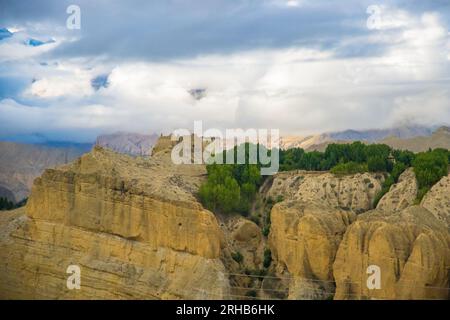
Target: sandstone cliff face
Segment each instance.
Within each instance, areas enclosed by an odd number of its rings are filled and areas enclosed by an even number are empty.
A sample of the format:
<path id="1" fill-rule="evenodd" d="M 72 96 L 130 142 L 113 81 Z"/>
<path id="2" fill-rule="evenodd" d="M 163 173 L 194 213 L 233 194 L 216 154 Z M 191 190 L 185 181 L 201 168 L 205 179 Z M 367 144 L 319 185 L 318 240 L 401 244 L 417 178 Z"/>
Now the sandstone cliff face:
<path id="1" fill-rule="evenodd" d="M 286 200 L 275 205 L 271 212 L 271 227 L 269 242 L 276 264 L 276 274 L 281 278 L 288 279 L 289 299 L 328 299 L 332 295 L 336 299 L 446 299 L 449 293 L 448 272 L 450 260 L 448 222 L 450 184 L 447 176 L 434 186 L 421 203 L 424 207 L 412 206 L 417 195 L 417 184 L 413 170 L 409 169 L 401 175 L 398 182 L 381 200 L 377 209 L 370 211 L 374 193 L 380 190 L 382 179 L 374 175 L 359 175 L 339 177 L 321 173 L 290 172 L 280 173 L 275 178 L 266 195 L 274 199 L 283 194 Z M 380 266 L 382 283 L 380 290 L 369 290 L 366 283 L 369 276 L 366 269 L 370 265 Z M 365 187 L 365 183 L 374 184 L 372 188 Z"/>
<path id="2" fill-rule="evenodd" d="M 340 242 L 348 226 L 355 220 L 356 216 L 353 212 L 335 209 L 311 202 L 307 203 L 295 200 L 280 202 L 274 206 L 271 213 L 272 226 L 269 238 L 272 254 L 277 262 L 277 272 L 282 273 L 286 268 L 292 278 L 290 289 L 290 298 L 299 299 L 309 299 L 326 298 L 333 294 L 333 283 L 332 267 Z"/>
<path id="3" fill-rule="evenodd" d="M 383 176 L 379 174 L 368 173 L 342 176 L 336 176 L 330 173 L 297 171 L 298 172 L 291 172 L 281 173 L 275 177 L 271 188 L 266 195 L 276 200 L 280 194 L 284 199 L 293 199 L 302 201 L 319 202 L 331 207 L 336 207 L 361 212 L 371 209 L 375 195 L 381 190 L 381 185 L 384 180 Z"/>
<path id="4" fill-rule="evenodd" d="M 202 299 L 243 298 L 251 288 L 258 291 L 258 297 L 303 299 L 447 299 L 449 290 L 450 240 L 448 225 L 450 184 L 449 177 L 444 178 L 429 191 L 420 206 L 411 206 L 418 189 L 411 169 L 405 172 L 376 209 L 372 210 L 374 196 L 381 188 L 384 176 L 375 174 L 361 174 L 338 177 L 328 173 L 299 171 L 279 173 L 263 185 L 261 199 L 270 198 L 279 203 L 263 208 L 262 220 L 271 222 L 270 234 L 266 240 L 257 224 L 240 216 L 216 216 L 198 203 L 195 194 L 207 175 L 203 165 L 173 165 L 170 159 L 170 150 L 174 142 L 164 137 L 155 147 L 151 159 L 133 158 L 97 147 L 90 153 L 71 164 L 48 170 L 36 180 L 26 208 L 2 213 L 0 220 L 0 298 L 101 299 Z M 66 270 L 69 265 L 81 266 L 81 290 L 68 290 Z M 368 278 L 367 269 L 372 264 L 381 268 L 381 290 L 368 290 L 366 283 Z M 268 246 L 271 250 L 273 262 L 262 278 L 264 251 Z M 238 252 L 243 256 L 240 260 L 232 257 Z M 264 215 L 270 210 L 270 219 Z"/>
<path id="5" fill-rule="evenodd" d="M 236 216 L 230 217 L 220 217 L 220 223 L 225 239 L 225 244 L 221 252 L 221 259 L 225 266 L 231 287 L 232 298 L 238 298 L 245 297 L 248 291 L 258 289 L 259 285 L 259 279 L 245 274 L 258 270 L 262 270 L 263 254 L 265 246 L 265 241 L 262 235 L 261 230 L 255 223 L 245 218 Z"/>
<path id="6" fill-rule="evenodd" d="M 48 170 L 36 180 L 26 210 L 28 214 L 17 213 L 6 223 L 1 223 L 0 260 L 0 271 L 5 276 L 0 279 L 0 294 L 2 298 L 94 298 L 98 299 L 109 298 L 225 298 L 229 292 L 229 286 L 223 263 L 219 260 L 223 236 L 216 219 L 212 213 L 202 208 L 193 195 L 202 181 L 206 169 L 202 166 L 172 166 L 168 153 L 162 153 L 150 160 L 136 159 L 113 153 L 98 147 L 75 163 L 56 169 Z M 81 270 L 81 290 L 67 290 L 66 285 L 66 267 L 71 264 L 80 265 Z"/>
<path id="7" fill-rule="evenodd" d="M 400 175 L 398 182 L 392 186 L 388 193 L 385 194 L 379 202 L 376 208 L 382 210 L 395 211 L 400 211 L 414 204 L 414 202 L 417 196 L 418 189 L 418 185 L 413 169 L 409 168 L 404 172 Z"/>
<path id="8" fill-rule="evenodd" d="M 437 219 L 441 221 L 450 229 L 450 175 L 442 178 L 438 183 L 434 185 L 431 189 L 424 197 L 422 201 L 421 206 L 429 210 Z"/>
<path id="9" fill-rule="evenodd" d="M 336 283 L 336 292 L 335 299 L 448 299 L 448 270 L 450 263 L 450 237 L 445 227 L 427 210 L 414 205 L 398 213 L 376 210 L 361 214 L 357 219 L 348 229 L 339 247 L 333 267 L 333 272 Z M 369 290 L 367 284 L 368 275 L 367 268 L 371 265 L 379 266 L 381 273 L 381 289 Z"/>

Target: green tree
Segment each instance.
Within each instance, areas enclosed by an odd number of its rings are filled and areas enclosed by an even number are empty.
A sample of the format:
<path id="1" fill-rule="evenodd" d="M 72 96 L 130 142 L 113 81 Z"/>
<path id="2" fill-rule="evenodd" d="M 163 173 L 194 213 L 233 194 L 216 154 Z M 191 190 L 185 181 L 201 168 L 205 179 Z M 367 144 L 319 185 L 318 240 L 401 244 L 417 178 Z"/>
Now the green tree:
<path id="1" fill-rule="evenodd" d="M 270 265 L 272 261 L 272 257 L 270 249 L 266 248 L 265 248 L 264 252 L 264 256 L 263 263 L 264 268 L 269 268 Z"/>
<path id="2" fill-rule="evenodd" d="M 374 156 L 370 156 L 367 161 L 368 169 L 371 172 L 384 172 L 388 171 L 388 166 L 387 164 L 388 160 L 382 156 L 381 155 L 378 155 Z"/>
<path id="3" fill-rule="evenodd" d="M 396 163 L 400 162 L 404 164 L 407 168 L 408 167 L 412 166 L 413 161 L 415 157 L 415 155 L 413 152 L 404 150 L 394 150 L 393 153 L 394 158 L 396 162 Z"/>
<path id="4" fill-rule="evenodd" d="M 333 167 L 330 171 L 332 173 L 338 175 L 345 175 L 350 174 L 363 173 L 368 171 L 367 166 L 366 164 L 361 164 L 354 162 L 349 162 L 345 163 L 340 163 Z"/>
<path id="5" fill-rule="evenodd" d="M 395 183 L 397 183 L 400 176 L 406 169 L 408 167 L 402 162 L 396 162 L 391 173 L 391 177 L 392 176 Z"/>
<path id="6" fill-rule="evenodd" d="M 11 210 L 15 208 L 16 208 L 15 204 L 11 201 L 6 198 L 2 197 L 0 197 L 0 210 Z"/>
<path id="7" fill-rule="evenodd" d="M 213 211 L 225 213 L 237 212 L 247 216 L 257 191 L 263 180 L 260 171 L 261 167 L 259 163 L 255 164 L 250 163 L 250 156 L 249 152 L 251 145 L 247 143 L 228 151 L 224 152 L 225 160 L 227 155 L 234 156 L 235 162 L 239 151 L 245 153 L 245 163 L 241 164 L 215 164 L 207 165 L 208 179 L 199 189 L 199 198 L 206 208 Z M 257 148 L 262 147 L 258 145 Z"/>
<path id="8" fill-rule="evenodd" d="M 441 149 L 437 149 L 432 151 L 424 152 L 417 154 L 413 162 L 414 170 L 420 189 L 425 188 L 430 188 L 444 176 L 448 174 L 448 154 L 447 150 Z"/>

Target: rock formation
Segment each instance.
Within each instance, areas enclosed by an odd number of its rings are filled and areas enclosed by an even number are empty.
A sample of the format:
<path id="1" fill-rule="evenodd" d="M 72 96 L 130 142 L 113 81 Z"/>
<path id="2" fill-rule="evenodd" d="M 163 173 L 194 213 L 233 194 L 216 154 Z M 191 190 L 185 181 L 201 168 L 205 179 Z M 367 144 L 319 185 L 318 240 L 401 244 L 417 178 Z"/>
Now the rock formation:
<path id="1" fill-rule="evenodd" d="M 332 295 L 333 291 L 332 265 L 341 240 L 347 228 L 357 216 L 353 212 L 335 209 L 313 202 L 306 203 L 298 200 L 291 200 L 279 203 L 274 206 L 271 213 L 271 222 L 272 226 L 269 239 L 273 255 L 277 262 L 278 273 L 282 273 L 285 267 L 292 278 L 290 286 L 290 298 L 301 299 L 309 299 L 325 298 Z M 309 289 L 302 292 L 305 286 Z M 310 294 L 312 287 L 314 294 Z"/>
<path id="2" fill-rule="evenodd" d="M 170 152 L 177 141 L 162 136 L 156 144 L 151 158 L 132 158 L 98 146 L 72 163 L 46 170 L 34 183 L 26 208 L 1 213 L 0 219 L 0 298 L 59 299 L 211 299 L 256 297 L 285 299 L 448 299 L 450 255 L 449 213 L 450 175 L 441 179 L 425 196 L 420 206 L 413 206 L 417 190 L 417 183 L 412 169 L 406 170 L 374 210 L 373 202 L 384 180 L 384 175 L 371 173 L 337 176 L 330 173 L 298 171 L 282 172 L 265 181 L 258 196 L 259 211 L 248 219 L 242 216 L 214 214 L 202 207 L 195 195 L 206 177 L 205 165 L 173 165 Z M 81 289 L 69 290 L 66 284 L 70 264 L 81 267 Z M 367 268 L 374 265 L 381 269 L 381 288 L 369 290 Z M 269 266 L 264 261 L 269 248 L 273 260 Z M 270 233 L 266 239 L 261 229 L 270 225 Z"/>
<path id="3" fill-rule="evenodd" d="M 360 215 L 357 219 L 348 229 L 339 247 L 333 267 L 333 273 L 337 285 L 335 299 L 447 299 L 449 291 L 448 270 L 450 263 L 450 238 L 447 229 L 427 210 L 421 207 L 413 206 L 403 210 L 399 213 L 375 210 Z M 368 275 L 367 268 L 372 265 L 379 266 L 381 285 L 379 289 L 369 290 L 367 285 Z"/>
<path id="4" fill-rule="evenodd" d="M 368 210 L 372 208 L 373 200 L 381 188 L 384 177 L 380 174 L 369 173 L 341 176 L 336 176 L 330 173 L 299 171 L 282 173 L 278 174 L 274 179 L 272 186 L 267 195 L 273 199 L 277 199 L 280 195 L 284 199 L 292 199 L 304 201 L 320 202 L 331 207 L 336 207 L 360 212 Z"/>
<path id="5" fill-rule="evenodd" d="M 414 204 L 414 202 L 417 196 L 418 189 L 418 185 L 413 169 L 409 168 L 402 173 L 399 178 L 398 183 L 392 185 L 388 193 L 387 193 L 382 197 L 377 206 L 377 209 L 383 210 L 394 211 L 400 211 Z"/>
<path id="6" fill-rule="evenodd" d="M 149 160 L 134 159 L 98 147 L 70 165 L 48 170 L 36 180 L 25 213 L 21 211 L 10 213 L 7 223 L 1 223 L 0 260 L 0 294 L 2 298 L 99 298 L 174 298 L 211 299 L 228 297 L 229 287 L 223 264 L 219 258 L 223 237 L 216 219 L 212 213 L 202 208 L 193 195 L 204 178 L 205 170 L 203 166 L 173 166 L 165 152 Z M 72 264 L 81 266 L 81 290 L 68 290 L 66 286 L 66 268 Z"/>
<path id="7" fill-rule="evenodd" d="M 437 219 L 441 221 L 450 229 L 450 175 L 442 178 L 438 183 L 434 185 L 431 189 L 424 197 L 422 201 L 421 206 L 429 210 Z"/>
<path id="8" fill-rule="evenodd" d="M 289 279 L 287 285 L 290 299 L 327 299 L 333 296 L 338 299 L 447 299 L 449 291 L 448 272 L 450 264 L 450 236 L 447 223 L 449 206 L 448 199 L 450 187 L 448 177 L 444 178 L 431 189 L 422 202 L 423 207 L 412 206 L 417 195 L 417 184 L 413 171 L 410 169 L 403 173 L 399 180 L 383 198 L 376 210 L 370 210 L 373 193 L 367 193 L 368 188 L 361 187 L 367 176 L 357 175 L 334 177 L 330 174 L 297 172 L 280 173 L 275 178 L 266 196 L 274 198 L 283 194 L 287 199 L 275 205 L 271 212 L 271 227 L 269 242 L 276 265 L 276 274 L 281 278 Z M 381 290 L 369 290 L 366 283 L 368 278 L 367 269 L 370 265 L 378 265 L 381 271 Z M 374 174 L 370 181 L 379 191 L 382 179 Z M 365 199 L 357 201 L 347 199 Z M 332 182 L 336 187 L 329 187 Z"/>

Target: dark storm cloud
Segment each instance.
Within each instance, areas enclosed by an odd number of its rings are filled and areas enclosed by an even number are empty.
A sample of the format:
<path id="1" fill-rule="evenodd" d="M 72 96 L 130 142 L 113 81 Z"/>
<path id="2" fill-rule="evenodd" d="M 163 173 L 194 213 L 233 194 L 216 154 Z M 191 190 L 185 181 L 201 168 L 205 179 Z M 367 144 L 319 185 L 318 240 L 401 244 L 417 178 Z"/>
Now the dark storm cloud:
<path id="1" fill-rule="evenodd" d="M 2 1 L 0 20 L 7 24 L 41 23 L 46 22 L 60 28 L 65 26 L 67 6 L 74 3 L 81 7 L 82 27 L 80 31 L 65 30 L 68 36 L 81 36 L 79 41 L 63 44 L 51 53 L 54 57 L 62 56 L 67 57 L 105 55 L 110 58 L 162 59 L 192 56 L 211 53 L 227 53 L 245 49 L 286 47 L 298 44 L 316 48 L 331 48 L 339 46 L 340 38 L 367 34 L 365 26 L 367 4 L 363 1 L 347 1 L 343 4 L 326 5 L 326 1 L 300 1 L 298 7 L 290 7 L 286 5 L 287 1 L 248 1 L 212 0 L 202 1 L 48 1 Z M 355 24 L 349 25 L 344 22 L 351 19 L 356 20 Z M 358 54 L 354 49 L 350 49 L 349 55 Z M 341 47 L 341 54 L 346 55 Z M 370 54 L 363 51 L 359 54 Z"/>
<path id="2" fill-rule="evenodd" d="M 446 0 L 425 1 L 419 0 L 375 1 L 371 0 L 327 1 L 299 1 L 299 7 L 288 7 L 285 0 L 245 0 L 241 1 L 219 0 L 206 0 L 188 1 L 184 0 L 150 1 L 139 0 L 129 1 L 99 1 L 47 0 L 41 1 L 1 0 L 0 21 L 6 24 L 47 23 L 63 29 L 67 17 L 66 9 L 71 3 L 81 6 L 82 26 L 80 31 L 66 31 L 68 35 L 82 36 L 79 41 L 62 44 L 51 55 L 68 57 L 105 55 L 110 58 L 164 59 L 212 53 L 225 53 L 245 49 L 285 47 L 299 44 L 316 48 L 336 48 L 341 56 L 362 56 L 382 53 L 383 47 L 343 47 L 340 41 L 344 38 L 367 35 L 369 31 L 365 24 L 367 17 L 366 9 L 370 4 L 399 6 L 413 12 L 432 10 L 441 12 L 446 19 L 450 16 L 450 2 Z"/>

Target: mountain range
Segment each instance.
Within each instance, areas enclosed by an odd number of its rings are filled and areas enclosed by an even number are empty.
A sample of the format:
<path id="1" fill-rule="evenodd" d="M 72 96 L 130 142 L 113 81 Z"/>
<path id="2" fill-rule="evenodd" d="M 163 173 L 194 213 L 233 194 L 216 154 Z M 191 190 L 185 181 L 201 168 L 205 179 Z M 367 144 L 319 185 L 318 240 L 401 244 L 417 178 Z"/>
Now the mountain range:
<path id="1" fill-rule="evenodd" d="M 389 144 L 392 138 L 400 140 L 405 140 L 420 137 L 430 137 L 439 127 L 435 126 L 405 125 L 396 127 L 384 129 L 352 130 L 347 130 L 335 132 L 321 133 L 322 134 L 303 136 L 285 136 L 281 137 L 281 149 L 287 149 L 297 147 L 310 151 L 314 150 L 323 151 L 329 143 L 347 143 L 355 141 L 362 141 L 368 143 L 385 143 Z M 408 150 L 408 142 L 404 145 Z"/>
<path id="2" fill-rule="evenodd" d="M 57 145 L 35 144 L 22 144 L 10 142 L 0 142 L 0 197 L 8 198 L 10 201 L 17 202 L 28 196 L 34 179 L 41 174 L 45 169 L 68 163 L 77 158 L 91 149 L 91 145 L 87 144 L 69 144 L 59 143 L 58 147 Z"/>

